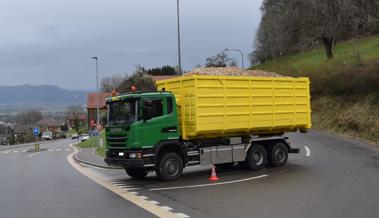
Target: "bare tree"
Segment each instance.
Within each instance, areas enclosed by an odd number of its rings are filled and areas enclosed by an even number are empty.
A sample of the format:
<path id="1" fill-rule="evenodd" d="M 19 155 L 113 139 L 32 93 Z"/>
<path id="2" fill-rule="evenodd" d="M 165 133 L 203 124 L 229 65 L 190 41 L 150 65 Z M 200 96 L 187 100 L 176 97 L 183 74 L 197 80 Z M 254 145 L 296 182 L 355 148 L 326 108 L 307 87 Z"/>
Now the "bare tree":
<path id="1" fill-rule="evenodd" d="M 337 42 L 363 35 L 371 34 L 379 32 L 379 2 L 376 0 L 264 0 L 261 8 L 263 16 L 255 40 L 255 52 L 251 55 L 253 63 L 266 61 L 279 56 L 312 48 L 321 45 L 324 47 L 327 58 L 330 59 L 334 57 L 334 49 Z"/>
<path id="2" fill-rule="evenodd" d="M 23 125 L 28 125 L 33 124 L 39 121 L 42 117 L 41 113 L 39 111 L 33 110 L 29 110 L 31 111 L 28 111 L 18 114 L 16 118 L 16 123 Z"/>
<path id="3" fill-rule="evenodd" d="M 82 106 L 75 105 L 73 106 L 71 106 L 68 108 L 66 113 L 67 117 L 68 120 L 72 120 L 73 121 L 72 125 L 73 124 L 72 128 L 78 133 L 80 128 L 81 128 L 81 121 L 80 116 L 84 114 L 85 113 L 84 108 L 80 107 Z"/>
<path id="4" fill-rule="evenodd" d="M 101 84 L 101 91 L 104 92 L 112 92 L 113 90 L 117 90 L 118 88 L 121 84 L 125 78 L 122 75 L 118 74 L 114 74 L 116 75 L 108 76 L 102 79 Z"/>
<path id="5" fill-rule="evenodd" d="M 210 57 L 206 59 L 206 63 L 205 66 L 208 67 L 225 67 L 227 66 L 229 61 L 231 60 L 228 56 L 223 50 L 222 52 L 221 52 L 215 56 Z"/>

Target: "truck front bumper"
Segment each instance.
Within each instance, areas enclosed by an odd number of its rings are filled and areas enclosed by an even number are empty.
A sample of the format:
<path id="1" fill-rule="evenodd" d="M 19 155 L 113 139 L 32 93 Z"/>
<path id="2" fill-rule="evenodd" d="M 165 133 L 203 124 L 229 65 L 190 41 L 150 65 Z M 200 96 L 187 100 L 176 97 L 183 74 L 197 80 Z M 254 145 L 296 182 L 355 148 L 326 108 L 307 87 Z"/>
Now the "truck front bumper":
<path id="1" fill-rule="evenodd" d="M 120 166 L 126 168 L 143 168 L 147 170 L 152 170 L 155 166 L 155 154 L 150 151 L 146 150 L 122 150 L 116 149 L 118 150 L 110 150 L 106 152 L 106 157 L 104 160 L 108 165 L 115 166 Z"/>

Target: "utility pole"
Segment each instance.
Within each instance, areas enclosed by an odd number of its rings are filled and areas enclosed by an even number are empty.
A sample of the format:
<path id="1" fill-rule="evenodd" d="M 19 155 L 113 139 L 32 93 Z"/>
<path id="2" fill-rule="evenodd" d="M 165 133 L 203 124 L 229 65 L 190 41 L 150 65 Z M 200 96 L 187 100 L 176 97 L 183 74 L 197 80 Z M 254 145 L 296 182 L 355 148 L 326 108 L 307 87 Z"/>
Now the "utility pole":
<path id="1" fill-rule="evenodd" d="M 181 41 L 180 36 L 180 11 L 179 0 L 177 0 L 177 30 L 178 46 L 178 59 L 179 71 L 179 75 L 182 75 L 181 58 L 181 44 L 180 39 Z"/>

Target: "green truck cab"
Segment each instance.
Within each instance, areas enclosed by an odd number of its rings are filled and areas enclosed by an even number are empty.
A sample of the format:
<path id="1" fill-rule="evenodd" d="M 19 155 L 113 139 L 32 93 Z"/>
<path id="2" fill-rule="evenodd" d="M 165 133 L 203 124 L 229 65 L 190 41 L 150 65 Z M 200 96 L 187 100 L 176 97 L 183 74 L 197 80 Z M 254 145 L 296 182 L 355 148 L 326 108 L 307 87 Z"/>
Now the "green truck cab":
<path id="1" fill-rule="evenodd" d="M 179 133 L 175 97 L 171 92 L 133 92 L 114 97 L 109 98 L 105 101 L 108 107 L 108 120 L 106 128 L 106 146 L 107 150 L 106 155 L 105 162 L 110 165 L 115 165 L 124 167 L 128 175 L 135 178 L 141 178 L 146 176 L 149 171 L 155 170 L 160 177 L 165 180 L 174 180 L 182 173 L 184 152 L 179 144 Z M 157 168 L 158 162 L 158 158 L 166 160 L 162 168 Z"/>

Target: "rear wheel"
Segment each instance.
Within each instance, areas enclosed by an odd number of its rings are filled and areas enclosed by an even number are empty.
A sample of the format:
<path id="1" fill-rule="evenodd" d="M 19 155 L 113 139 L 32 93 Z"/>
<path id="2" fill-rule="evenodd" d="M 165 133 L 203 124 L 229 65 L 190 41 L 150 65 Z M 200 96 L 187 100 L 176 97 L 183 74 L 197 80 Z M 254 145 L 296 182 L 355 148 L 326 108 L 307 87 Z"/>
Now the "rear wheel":
<path id="1" fill-rule="evenodd" d="M 278 142 L 278 143 L 273 144 L 270 149 L 269 160 L 270 164 L 275 167 L 279 167 L 284 165 L 287 163 L 288 157 L 288 150 L 287 146 L 283 143 L 282 142 Z"/>
<path id="2" fill-rule="evenodd" d="M 257 145 L 252 145 L 252 146 L 249 150 L 247 155 L 247 159 L 246 163 L 249 168 L 253 170 L 257 170 L 261 169 L 265 167 L 267 163 L 267 154 L 266 150 L 262 145 L 256 144 Z"/>
<path id="3" fill-rule="evenodd" d="M 147 174 L 149 174 L 142 169 L 136 169 L 130 168 L 126 168 L 125 170 L 126 172 L 130 177 L 140 179 L 146 177 Z"/>
<path id="4" fill-rule="evenodd" d="M 157 176 L 159 176 L 162 180 L 167 181 L 174 181 L 178 179 L 182 176 L 183 170 L 183 161 L 181 157 L 176 153 L 172 152 L 168 153 L 164 153 L 160 158 L 156 172 Z"/>

